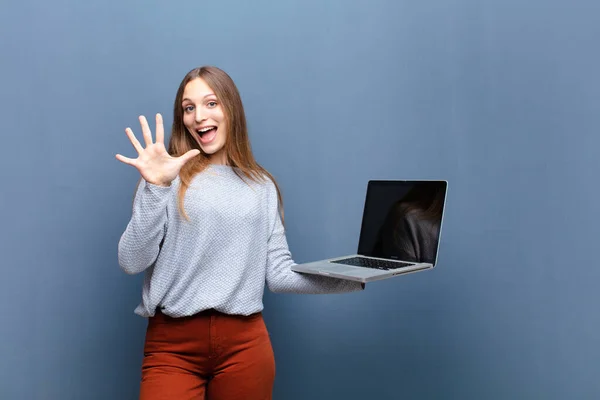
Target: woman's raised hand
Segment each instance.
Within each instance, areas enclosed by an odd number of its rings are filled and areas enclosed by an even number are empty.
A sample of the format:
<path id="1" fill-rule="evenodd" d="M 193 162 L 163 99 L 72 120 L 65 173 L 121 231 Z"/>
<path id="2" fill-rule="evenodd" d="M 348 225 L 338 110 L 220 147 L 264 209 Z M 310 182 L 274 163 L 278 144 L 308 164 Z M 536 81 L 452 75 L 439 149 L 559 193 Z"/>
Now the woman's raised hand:
<path id="1" fill-rule="evenodd" d="M 145 117 L 140 115 L 139 119 L 145 144 L 145 148 L 139 142 L 130 128 L 126 128 L 126 133 L 132 144 L 138 153 L 138 157 L 134 159 L 125 157 L 120 154 L 115 155 L 117 159 L 126 164 L 131 165 L 137 168 L 143 178 L 150 183 L 161 186 L 170 186 L 171 182 L 176 178 L 184 164 L 201 152 L 197 149 L 191 150 L 179 157 L 173 157 L 167 153 L 164 143 L 164 128 L 161 114 L 156 114 L 156 141 L 152 142 L 152 133 Z"/>

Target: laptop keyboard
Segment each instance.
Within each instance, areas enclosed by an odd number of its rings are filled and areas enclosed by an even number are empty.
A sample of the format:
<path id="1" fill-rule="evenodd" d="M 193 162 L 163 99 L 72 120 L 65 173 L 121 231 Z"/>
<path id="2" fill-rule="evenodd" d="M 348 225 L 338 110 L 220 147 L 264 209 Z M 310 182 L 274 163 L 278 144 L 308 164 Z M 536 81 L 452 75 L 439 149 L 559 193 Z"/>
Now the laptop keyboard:
<path id="1" fill-rule="evenodd" d="M 392 261 L 375 259 L 359 257 L 352 257 L 348 258 L 334 261 L 330 261 L 333 263 L 355 266 L 377 269 L 383 270 L 387 270 L 400 268 L 408 266 L 414 265 L 414 263 L 410 263 L 397 261 Z"/>

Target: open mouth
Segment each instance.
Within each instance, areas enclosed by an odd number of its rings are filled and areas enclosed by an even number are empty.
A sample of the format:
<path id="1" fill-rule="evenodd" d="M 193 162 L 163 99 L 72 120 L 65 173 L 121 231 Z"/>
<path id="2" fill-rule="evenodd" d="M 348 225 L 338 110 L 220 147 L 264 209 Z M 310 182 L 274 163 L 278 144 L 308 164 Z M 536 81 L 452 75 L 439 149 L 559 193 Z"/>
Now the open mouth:
<path id="1" fill-rule="evenodd" d="M 208 126 L 197 130 L 197 134 L 199 135 L 200 140 L 203 144 L 211 142 L 215 137 L 217 132 L 217 127 L 215 126 Z"/>

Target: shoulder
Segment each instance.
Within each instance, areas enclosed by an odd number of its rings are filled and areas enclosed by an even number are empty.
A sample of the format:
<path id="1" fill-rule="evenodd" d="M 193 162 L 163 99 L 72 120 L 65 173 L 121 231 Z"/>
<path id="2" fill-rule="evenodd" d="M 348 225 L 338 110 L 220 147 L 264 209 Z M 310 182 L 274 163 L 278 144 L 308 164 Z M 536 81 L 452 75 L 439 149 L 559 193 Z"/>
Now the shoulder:
<path id="1" fill-rule="evenodd" d="M 275 191 L 276 189 L 276 185 L 272 177 L 267 174 L 263 173 L 261 175 L 261 180 L 263 185 L 270 191 Z"/>
<path id="2" fill-rule="evenodd" d="M 270 211 L 275 211 L 279 209 L 280 203 L 279 205 L 280 199 L 278 186 L 273 177 L 267 173 L 262 172 L 260 175 L 257 182 L 260 186 L 262 192 L 266 199 L 267 206 Z"/>
<path id="3" fill-rule="evenodd" d="M 268 197 L 274 205 L 276 207 L 278 207 L 280 199 L 280 194 L 278 185 L 272 176 L 267 173 L 263 173 L 261 176 L 261 185 L 266 193 Z"/>
<path id="4" fill-rule="evenodd" d="M 252 189 L 257 195 L 261 193 L 269 198 L 278 196 L 279 190 L 277 183 L 271 174 L 263 168 L 259 170 L 249 170 L 245 171 L 238 167 L 230 167 L 231 174 L 230 177 L 239 184 L 243 184 L 244 187 Z"/>

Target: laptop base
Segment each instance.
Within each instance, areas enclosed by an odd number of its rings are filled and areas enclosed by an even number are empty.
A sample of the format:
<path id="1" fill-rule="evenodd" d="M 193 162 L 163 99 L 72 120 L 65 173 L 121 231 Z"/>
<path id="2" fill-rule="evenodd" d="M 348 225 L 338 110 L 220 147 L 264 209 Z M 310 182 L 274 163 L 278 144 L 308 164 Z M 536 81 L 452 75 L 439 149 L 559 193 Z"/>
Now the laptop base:
<path id="1" fill-rule="evenodd" d="M 325 276 L 364 283 L 390 278 L 396 276 L 432 269 L 434 265 L 426 263 L 411 263 L 407 266 L 403 266 L 399 268 L 384 270 L 376 268 L 370 268 L 336 263 L 335 261 L 348 258 L 369 258 L 358 255 L 351 255 L 332 259 L 294 265 L 291 269 L 296 272 L 316 275 Z"/>

